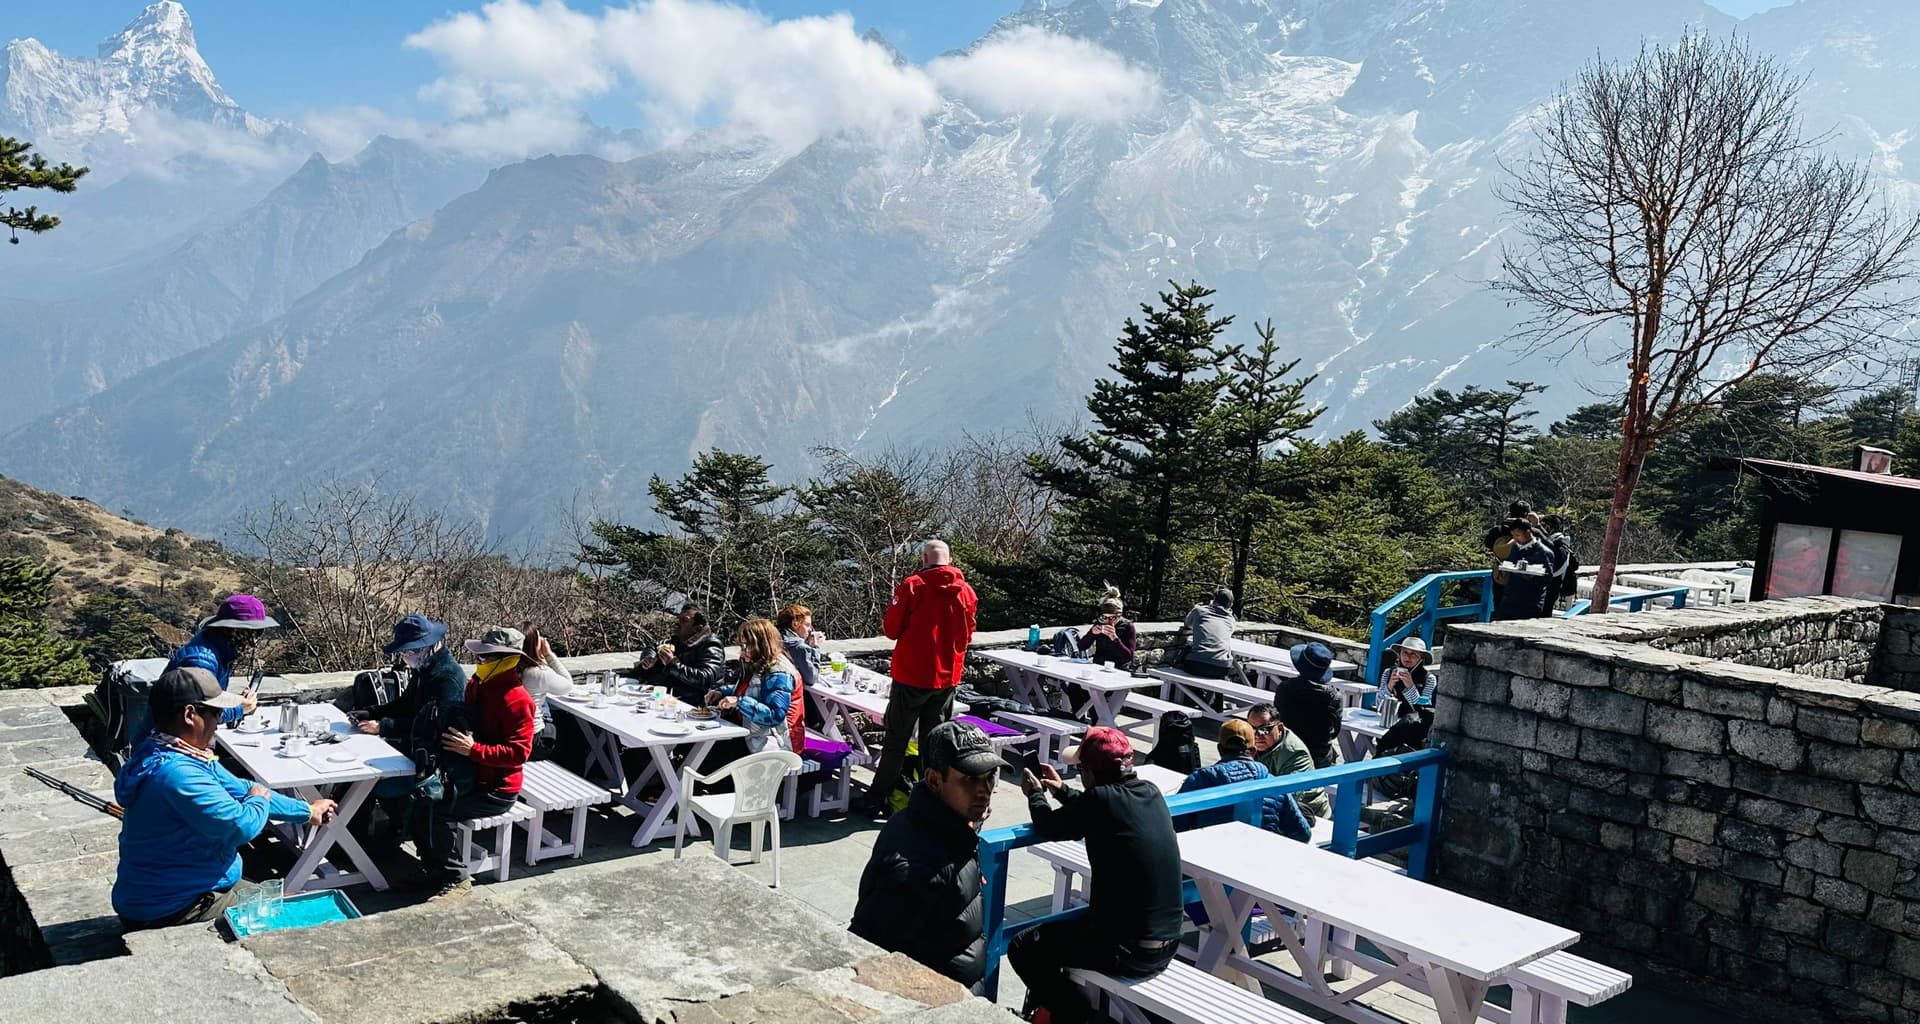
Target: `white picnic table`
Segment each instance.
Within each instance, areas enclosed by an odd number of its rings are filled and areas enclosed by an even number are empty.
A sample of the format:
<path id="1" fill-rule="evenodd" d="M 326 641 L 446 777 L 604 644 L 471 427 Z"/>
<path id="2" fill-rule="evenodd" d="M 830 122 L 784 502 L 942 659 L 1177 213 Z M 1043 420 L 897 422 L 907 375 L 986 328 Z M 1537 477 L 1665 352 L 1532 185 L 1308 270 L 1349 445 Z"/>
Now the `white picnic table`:
<path id="1" fill-rule="evenodd" d="M 1178 793 L 1187 776 L 1177 771 L 1152 764 L 1135 764 L 1134 771 L 1136 776 L 1153 784 L 1159 789 L 1163 796 L 1171 796 Z"/>
<path id="2" fill-rule="evenodd" d="M 571 714 L 581 724 L 587 747 L 586 772 L 620 795 L 615 799 L 644 816 L 631 841 L 634 848 L 646 847 L 673 826 L 681 791 L 681 774 L 671 759 L 674 747 L 686 748 L 681 768 L 697 772 L 716 741 L 746 737 L 746 728 L 717 719 L 704 722 L 671 720 L 660 703 L 644 711 L 638 707 L 638 698 L 628 693 L 617 694 L 600 707 L 593 706 L 593 695 L 577 690 L 549 701 L 550 707 Z M 649 752 L 647 767 L 629 782 L 621 755 L 624 749 L 643 749 Z M 657 799 L 648 802 L 641 793 L 656 780 L 663 787 Z M 689 834 L 699 835 L 698 819 L 688 821 Z"/>
<path id="3" fill-rule="evenodd" d="M 378 736 L 359 733 L 338 708 L 330 704 L 302 705 L 301 718 L 304 723 L 324 722 L 330 734 L 342 735 L 340 742 L 309 743 L 301 756 L 286 756 L 282 751 L 283 734 L 278 729 L 278 707 L 260 709 L 233 729 L 223 728 L 216 733 L 216 745 L 238 763 L 247 775 L 269 789 L 309 801 L 334 798 L 339 806 L 332 822 L 315 827 L 302 823 L 274 823 L 284 837 L 299 851 L 284 881 L 284 891 L 291 894 L 312 889 L 344 887 L 364 881 L 380 890 L 389 885 L 373 860 L 349 831 L 347 826 L 381 779 L 413 775 L 413 762 Z M 344 852 L 356 870 L 341 870 L 326 858 L 335 847 Z"/>
<path id="4" fill-rule="evenodd" d="M 854 715 L 858 713 L 867 715 L 876 722 L 883 722 L 890 695 L 891 680 L 883 674 L 858 666 L 848 666 L 856 686 L 849 686 L 845 679 L 833 680 L 829 671 L 823 670 L 818 677 L 817 685 L 809 692 L 821 703 L 825 717 L 820 731 L 828 738 L 852 747 L 851 757 L 854 764 L 873 765 L 878 757 L 867 747 Z M 868 689 L 858 689 L 857 685 L 864 685 Z"/>
<path id="5" fill-rule="evenodd" d="M 1048 705 L 1042 679 L 1080 686 L 1086 694 L 1086 704 L 1073 710 L 1078 714 L 1091 709 L 1097 725 L 1114 726 L 1130 691 L 1160 688 L 1161 680 L 1148 676 L 1135 676 L 1124 670 L 1016 649 L 998 649 L 978 652 L 980 656 L 1005 668 L 1015 700 L 1039 707 Z"/>
<path id="6" fill-rule="evenodd" d="M 1295 674 L 1289 649 L 1236 638 L 1229 641 L 1229 649 L 1234 656 L 1250 663 L 1261 663 L 1274 666 L 1284 674 L 1290 676 Z M 1351 673 L 1359 667 L 1356 663 L 1336 658 L 1331 662 L 1331 670 L 1335 675 Z"/>
<path id="7" fill-rule="evenodd" d="M 1382 721 L 1376 710 L 1354 707 L 1343 709 L 1339 739 L 1343 760 L 1347 763 L 1354 763 L 1366 758 L 1394 723 Z"/>
<path id="8" fill-rule="evenodd" d="M 1198 967 L 1258 992 L 1261 982 L 1351 1020 L 1380 1024 L 1394 1020 L 1357 1002 L 1357 997 L 1391 981 L 1409 977 L 1424 982 L 1443 1024 L 1470 1024 L 1478 1017 L 1488 989 L 1510 971 L 1575 944 L 1579 933 L 1237 822 L 1179 833 L 1183 871 L 1195 880 L 1210 920 L 1199 951 Z M 1300 973 L 1298 977 L 1252 958 L 1242 934 L 1256 906 L 1265 910 Z M 1323 965 L 1330 956 L 1363 964 L 1376 977 L 1340 992 L 1328 985 Z M 1379 959 L 1331 938 L 1335 929 L 1367 939 L 1382 952 Z M 1300 929 L 1277 915 L 1290 911 Z"/>

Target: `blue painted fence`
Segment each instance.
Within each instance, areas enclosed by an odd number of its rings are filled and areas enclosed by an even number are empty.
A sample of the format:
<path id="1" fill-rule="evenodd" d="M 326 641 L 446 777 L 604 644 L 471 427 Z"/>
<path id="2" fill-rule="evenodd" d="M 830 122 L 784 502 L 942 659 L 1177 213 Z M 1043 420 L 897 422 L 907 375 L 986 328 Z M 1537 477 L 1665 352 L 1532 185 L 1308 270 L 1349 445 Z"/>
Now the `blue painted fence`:
<path id="1" fill-rule="evenodd" d="M 1436 627 L 1440 622 L 1453 619 L 1490 620 L 1493 614 L 1491 569 L 1430 574 L 1376 607 L 1371 614 L 1371 631 L 1364 681 L 1374 683 L 1378 681 L 1386 650 L 1416 632 L 1429 647 L 1433 646 Z M 1478 599 L 1470 603 L 1448 607 L 1442 605 L 1445 587 L 1451 583 L 1478 582 Z M 1391 616 L 1403 605 L 1417 598 L 1423 601 L 1421 611 L 1397 629 L 1388 629 Z"/>
<path id="2" fill-rule="evenodd" d="M 1670 599 L 1672 608 L 1686 608 L 1690 588 L 1685 585 L 1657 590 L 1640 592 L 1632 594 L 1610 596 L 1608 604 L 1609 612 L 1623 607 L 1630 612 L 1642 612 L 1651 602 Z M 1587 613 L 1591 606 L 1590 600 L 1583 599 L 1574 603 L 1563 613 L 1562 617 L 1571 617 Z"/>
<path id="3" fill-rule="evenodd" d="M 1177 830 L 1194 826 L 1196 813 L 1227 808 L 1236 820 L 1258 825 L 1262 798 L 1293 793 L 1340 783 L 1333 809 L 1334 831 L 1330 851 L 1356 859 L 1405 848 L 1410 876 L 1419 879 L 1428 874 L 1440 834 L 1440 811 L 1447 753 L 1442 749 L 1430 749 L 1172 796 L 1166 800 Z M 1070 918 L 1084 912 L 1084 906 L 1013 925 L 1005 923 L 1008 858 L 1012 850 L 1045 842 L 1029 823 L 985 832 L 980 836 L 979 859 L 984 881 L 988 948 L 987 995 L 997 996 L 999 964 L 1013 938 L 1021 932 L 1044 923 Z M 1359 826 L 1365 781 L 1410 770 L 1417 772 L 1418 791 L 1410 824 L 1361 836 Z"/>

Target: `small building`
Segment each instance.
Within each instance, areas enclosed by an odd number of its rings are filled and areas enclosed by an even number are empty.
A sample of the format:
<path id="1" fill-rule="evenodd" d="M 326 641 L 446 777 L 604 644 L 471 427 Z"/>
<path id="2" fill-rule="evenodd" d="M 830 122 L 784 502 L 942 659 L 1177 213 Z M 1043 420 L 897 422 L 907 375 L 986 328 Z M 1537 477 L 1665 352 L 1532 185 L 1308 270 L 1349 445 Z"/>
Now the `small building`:
<path id="1" fill-rule="evenodd" d="M 1856 469 L 1842 469 L 1763 459 L 1742 459 L 1742 465 L 1760 480 L 1762 493 L 1760 538 L 1754 566 L 1753 599 L 1832 595 L 1899 604 L 1920 604 L 1920 479 L 1891 475 L 1889 454 L 1879 449 L 1856 449 Z"/>

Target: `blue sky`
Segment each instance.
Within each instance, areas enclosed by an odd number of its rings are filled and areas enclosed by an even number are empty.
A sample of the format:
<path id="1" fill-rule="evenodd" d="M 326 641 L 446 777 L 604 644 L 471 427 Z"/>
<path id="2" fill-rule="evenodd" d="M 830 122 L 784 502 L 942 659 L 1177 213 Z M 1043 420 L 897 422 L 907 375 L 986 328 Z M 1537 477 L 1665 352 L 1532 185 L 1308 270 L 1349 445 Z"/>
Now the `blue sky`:
<path id="1" fill-rule="evenodd" d="M 266 116 L 293 119 L 316 107 L 364 105 L 396 112 L 417 112 L 416 90 L 435 76 L 435 64 L 428 55 L 402 46 L 404 37 L 455 10 L 477 8 L 479 3 L 456 0 L 301 0 L 185 0 L 203 53 L 226 88 L 244 107 Z M 755 0 L 751 5 L 776 18 L 848 10 L 861 28 L 876 28 L 911 58 L 921 62 L 979 37 L 998 17 L 1020 6 L 1018 0 Z M 63 54 L 91 54 L 96 43 L 122 26 L 142 8 L 140 0 L 79 0 L 18 7 L 3 30 L 5 36 L 32 35 Z M 1727 12 L 1743 16 L 1789 0 L 1710 0 Z M 572 0 L 577 9 L 595 11 L 607 5 L 597 0 Z"/>
<path id="2" fill-rule="evenodd" d="M 478 9 L 478 0 L 184 0 L 202 53 L 227 91 L 247 109 L 264 116 L 292 119 L 316 107 L 365 105 L 396 112 L 418 112 L 414 93 L 437 74 L 432 57 L 401 45 L 406 36 L 454 11 Z M 861 29 L 876 28 L 911 59 L 921 62 L 980 37 L 995 19 L 1021 6 L 1018 0 L 755 0 L 747 5 L 776 18 L 847 11 Z M 0 30 L 0 39 L 30 34 L 60 53 L 91 56 L 98 42 L 115 32 L 144 8 L 145 0 L 74 0 L 19 8 Z M 571 7 L 596 12 L 610 5 L 598 0 L 570 0 Z"/>

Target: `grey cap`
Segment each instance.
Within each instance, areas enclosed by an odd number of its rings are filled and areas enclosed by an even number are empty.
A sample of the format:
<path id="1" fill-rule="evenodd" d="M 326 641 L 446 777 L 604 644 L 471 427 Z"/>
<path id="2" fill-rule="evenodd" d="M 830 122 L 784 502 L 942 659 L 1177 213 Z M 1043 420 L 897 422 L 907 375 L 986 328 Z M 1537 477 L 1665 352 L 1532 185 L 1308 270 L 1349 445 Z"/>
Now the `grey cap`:
<path id="1" fill-rule="evenodd" d="M 157 717 L 169 715 L 189 705 L 202 705 L 222 709 L 238 707 L 243 703 L 239 694 L 224 690 L 216 677 L 205 669 L 188 666 L 183 666 L 164 672 L 149 689 L 149 706 Z"/>
<path id="2" fill-rule="evenodd" d="M 1003 762 L 982 730 L 968 723 L 949 721 L 938 725 L 926 738 L 922 746 L 922 755 L 927 769 L 956 769 L 967 775 L 976 777 L 997 771 Z"/>
<path id="3" fill-rule="evenodd" d="M 488 628 L 479 639 L 470 639 L 465 642 L 466 649 L 471 653 L 479 656 L 494 655 L 524 655 L 525 636 L 520 630 L 509 627 L 495 626 Z"/>

